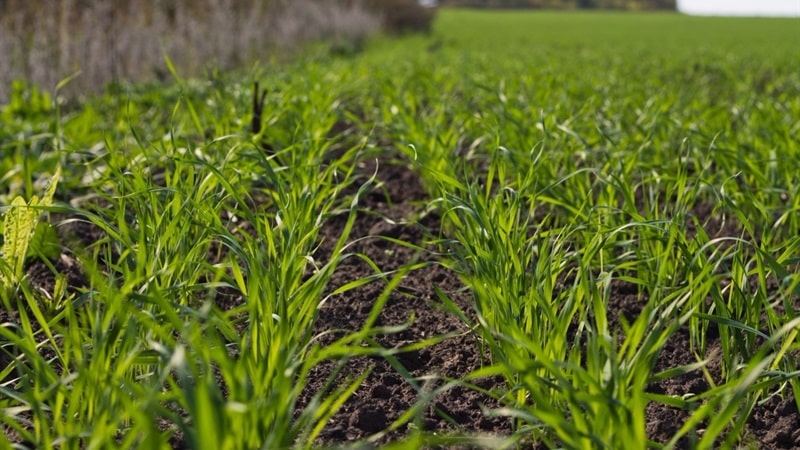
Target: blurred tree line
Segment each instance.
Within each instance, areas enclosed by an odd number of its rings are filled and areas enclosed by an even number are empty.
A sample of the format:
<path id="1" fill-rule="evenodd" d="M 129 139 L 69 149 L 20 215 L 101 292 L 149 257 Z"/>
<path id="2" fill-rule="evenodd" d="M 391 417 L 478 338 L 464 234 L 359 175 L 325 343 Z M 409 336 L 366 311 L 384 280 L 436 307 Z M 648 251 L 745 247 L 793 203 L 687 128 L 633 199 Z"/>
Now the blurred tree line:
<path id="1" fill-rule="evenodd" d="M 227 69 L 241 66 L 253 61 L 268 61 L 277 55 L 288 54 L 308 43 L 326 41 L 357 48 L 358 44 L 382 26 L 381 17 L 358 1 L 343 0 L 109 0 L 0 0 L 0 105 L 8 98 L 13 81 L 21 79 L 50 91 L 62 80 L 77 74 L 62 92 L 68 95 L 92 92 L 110 82 L 123 80 L 138 81 L 168 78 L 164 55 L 168 57 L 183 76 L 197 76 L 212 68 Z"/>
<path id="2" fill-rule="evenodd" d="M 165 53 L 183 76 L 197 75 L 212 67 L 224 69 L 242 66 L 252 61 L 270 60 L 313 42 L 330 42 L 332 51 L 358 52 L 367 37 L 382 29 L 389 32 L 430 31 L 436 10 L 422 7 L 418 0 L 57 0 L 0 0 L 0 104 L 7 99 L 13 80 L 25 80 L 50 90 L 65 78 L 81 73 L 67 85 L 67 91 L 78 93 L 90 92 L 112 81 L 123 80 L 137 81 L 168 78 L 164 58 Z"/>
<path id="3" fill-rule="evenodd" d="M 619 9 L 642 10 L 653 10 L 657 9 L 672 10 L 676 8 L 675 0 L 440 0 L 440 5 L 445 6 L 477 7 L 484 8 L 548 8 L 571 9 Z"/>

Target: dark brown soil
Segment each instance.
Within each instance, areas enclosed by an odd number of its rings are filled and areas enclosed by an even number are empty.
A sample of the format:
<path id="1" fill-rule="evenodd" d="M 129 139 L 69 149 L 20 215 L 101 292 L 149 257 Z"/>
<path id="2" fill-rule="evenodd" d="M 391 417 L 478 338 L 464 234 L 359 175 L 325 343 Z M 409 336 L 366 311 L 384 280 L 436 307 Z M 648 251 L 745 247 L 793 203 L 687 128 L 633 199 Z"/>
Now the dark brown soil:
<path id="1" fill-rule="evenodd" d="M 512 432 L 511 419 L 488 416 L 484 411 L 501 406 L 493 397 L 462 386 L 440 389 L 450 380 L 461 378 L 486 362 L 488 355 L 483 354 L 476 336 L 461 319 L 443 309 L 434 288 L 444 291 L 469 317 L 471 298 L 454 272 L 439 264 L 434 253 L 417 250 L 391 242 L 383 236 L 424 246 L 439 230 L 439 218 L 434 211 L 426 213 L 428 197 L 418 178 L 403 166 L 382 163 L 377 176 L 384 185 L 361 199 L 359 216 L 350 240 L 370 236 L 353 244 L 349 251 L 366 255 L 383 271 L 395 270 L 412 261 L 427 262 L 425 266 L 408 274 L 391 294 L 379 317 L 377 326 L 408 325 L 401 331 L 377 336 L 378 343 L 385 349 L 399 349 L 410 344 L 442 335 L 449 336 L 439 342 L 413 351 L 395 353 L 395 362 L 379 357 L 355 357 L 348 360 L 337 380 L 351 378 L 371 370 L 365 381 L 326 426 L 317 442 L 324 446 L 336 446 L 372 437 L 376 444 L 402 439 L 412 426 L 440 434 L 478 434 L 507 435 Z M 775 396 L 756 406 L 747 423 L 748 436 L 757 449 L 800 449 L 800 416 L 794 399 Z M 314 332 L 322 344 L 329 343 L 344 332 L 361 329 L 376 300 L 385 289 L 386 280 L 380 280 L 330 298 L 320 309 Z M 648 438 L 656 442 L 666 443 L 682 425 L 688 412 L 651 402 L 646 412 Z M 630 322 L 641 311 L 643 300 L 634 286 L 620 282 L 613 282 L 608 314 L 612 327 L 623 317 Z M 690 350 L 687 330 L 680 330 L 667 342 L 656 363 L 657 371 L 697 361 Z M 648 389 L 654 393 L 680 395 L 707 390 L 711 386 L 700 370 L 653 384 Z M 331 282 L 330 290 L 375 272 L 361 258 L 351 257 L 340 265 Z M 347 217 L 331 217 L 321 231 L 322 243 L 314 258 L 325 259 L 341 232 Z M 298 406 L 304 408 L 314 393 L 325 387 L 325 381 L 336 367 L 333 362 L 317 366 Z M 45 264 L 35 263 L 28 270 L 33 285 L 51 292 L 52 278 Z M 86 283 L 70 255 L 64 255 L 54 266 L 66 274 L 73 285 Z M 740 231 L 729 221 L 726 225 L 712 217 L 700 217 L 701 221 L 712 224 L 716 235 L 740 236 Z M 413 421 L 381 434 L 418 402 L 423 405 Z M 78 224 L 72 227 L 83 242 L 99 238 L 97 230 Z M 476 383 L 481 389 L 502 391 L 504 385 L 501 379 L 484 379 Z M 242 301 L 240 295 L 219 295 L 220 308 L 227 309 Z M 719 335 L 711 330 L 708 337 L 710 348 L 719 347 Z M 15 317 L 7 311 L 0 311 L 0 323 L 13 322 Z M 7 355 L 0 351 L 0 366 L 8 363 Z M 708 213 L 711 208 L 699 208 L 694 214 Z M 685 438 L 679 445 L 682 449 L 691 445 Z M 372 167 L 364 167 L 365 175 L 374 172 Z M 173 445 L 180 446 L 180 439 L 172 439 Z"/>
<path id="2" fill-rule="evenodd" d="M 439 232 L 439 217 L 434 212 L 415 219 L 426 210 L 427 193 L 413 173 L 397 165 L 381 165 L 378 178 L 386 185 L 360 200 L 359 207 L 363 210 L 351 235 L 355 239 L 368 236 L 347 250 L 366 255 L 383 271 L 390 271 L 414 261 L 431 263 L 407 275 L 398 288 L 390 296 L 378 319 L 377 326 L 410 325 L 402 331 L 377 337 L 380 345 L 387 349 L 395 349 L 442 335 L 453 335 L 438 343 L 418 350 L 396 354 L 396 359 L 408 373 L 405 377 L 384 358 L 352 358 L 341 377 L 358 375 L 367 370 L 372 370 L 365 382 L 345 404 L 322 433 L 319 443 L 332 444 L 363 439 L 385 429 L 413 406 L 452 379 L 457 379 L 480 367 L 486 356 L 481 354 L 476 338 L 458 317 L 443 311 L 434 290 L 437 286 L 464 311 L 470 312 L 469 295 L 461 291 L 462 284 L 455 273 L 438 264 L 433 255 L 389 242 L 386 237 L 420 245 Z M 463 387 L 455 387 L 434 395 L 414 425 L 428 431 L 456 433 L 485 433 L 508 434 L 511 430 L 510 419 L 489 417 L 483 413 L 483 408 L 495 408 L 501 406 L 491 397 Z M 330 330 L 360 330 L 369 315 L 375 301 L 384 290 L 385 282 L 377 281 L 328 300 L 319 311 L 315 334 Z M 340 266 L 331 283 L 331 289 L 374 273 L 368 264 L 359 258 L 350 258 Z M 322 388 L 331 367 L 319 367 L 301 402 L 301 407 L 313 393 Z M 321 231 L 330 241 L 338 238 L 344 220 L 333 219 Z M 384 435 L 378 442 L 395 440 L 407 434 L 407 426 Z M 502 388 L 501 379 L 488 379 L 477 382 L 484 389 Z M 423 380 L 411 384 L 407 375 Z M 366 174 L 375 168 L 367 167 Z"/>

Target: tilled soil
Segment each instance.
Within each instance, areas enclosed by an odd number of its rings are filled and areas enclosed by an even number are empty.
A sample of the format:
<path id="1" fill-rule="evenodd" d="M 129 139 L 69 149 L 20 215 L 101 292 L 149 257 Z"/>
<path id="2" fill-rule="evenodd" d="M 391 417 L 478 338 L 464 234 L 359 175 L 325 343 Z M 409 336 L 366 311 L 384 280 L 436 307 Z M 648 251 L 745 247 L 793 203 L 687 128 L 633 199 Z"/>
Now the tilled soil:
<path id="1" fill-rule="evenodd" d="M 414 173 L 403 166 L 382 163 L 377 176 L 384 185 L 360 199 L 358 219 L 351 235 L 352 244 L 348 251 L 366 255 L 383 271 L 395 270 L 411 262 L 428 263 L 405 276 L 399 287 L 390 294 L 375 326 L 407 325 L 400 331 L 377 336 L 377 341 L 383 348 L 397 350 L 392 361 L 379 357 L 353 357 L 347 361 L 337 380 L 355 377 L 369 370 L 366 380 L 328 423 L 317 442 L 324 446 L 337 446 L 369 438 L 372 443 L 379 444 L 402 439 L 413 426 L 440 434 L 467 434 L 508 435 L 512 430 L 512 420 L 487 414 L 487 410 L 502 406 L 492 397 L 459 385 L 443 388 L 448 381 L 462 378 L 488 361 L 488 354 L 483 353 L 477 337 L 462 320 L 442 308 L 435 289 L 441 289 L 469 318 L 471 298 L 456 273 L 439 264 L 434 252 L 422 251 L 393 242 L 385 237 L 424 246 L 429 237 L 438 233 L 440 222 L 435 212 L 427 212 L 427 193 Z M 332 341 L 343 332 L 360 330 L 386 286 L 386 280 L 379 280 L 331 298 L 320 307 L 314 333 L 322 344 Z M 800 449 L 800 416 L 794 399 L 775 396 L 756 406 L 747 423 L 747 432 L 754 446 L 761 449 Z M 656 442 L 668 442 L 689 416 L 686 411 L 651 402 L 646 412 L 648 438 Z M 623 317 L 630 322 L 641 311 L 644 301 L 630 284 L 614 281 L 608 308 L 609 320 L 613 327 Z M 655 370 L 662 370 L 696 362 L 690 350 L 687 330 L 679 330 L 665 345 L 658 358 Z M 702 371 L 697 371 L 652 384 L 648 390 L 654 393 L 681 395 L 705 391 L 711 387 Z M 360 258 L 353 257 L 341 262 L 331 282 L 331 290 L 357 279 L 373 274 L 374 270 Z M 314 258 L 324 259 L 341 233 L 346 217 L 332 217 L 321 230 L 322 242 Z M 300 409 L 325 385 L 336 364 L 331 362 L 316 367 L 300 401 Z M 46 291 L 52 288 L 52 277 L 44 263 L 34 263 L 27 269 L 33 285 Z M 65 255 L 55 263 L 55 268 L 68 274 L 69 283 L 81 283 L 81 277 L 71 258 Z M 715 226 L 717 235 L 740 235 L 734 224 L 721 225 L 714 217 L 700 217 L 701 221 Z M 391 425 L 414 405 L 421 405 L 413 423 L 397 427 Z M 448 336 L 437 343 L 410 351 L 399 351 L 410 344 L 443 335 Z M 475 383 L 484 390 L 505 389 L 502 379 L 484 379 Z M 240 295 L 218 296 L 221 308 L 227 309 L 242 301 Z M 7 311 L 0 311 L 0 323 L 13 322 L 16 317 Z M 708 348 L 719 347 L 719 336 L 711 332 Z M 0 351 L 0 365 L 7 365 L 6 355 Z M 170 441 L 177 447 L 181 446 L 180 436 Z M 372 173 L 375 167 L 364 167 L 364 173 Z M 700 208 L 696 213 L 710 212 L 711 208 Z M 685 439 L 678 446 L 687 447 L 691 444 Z"/>

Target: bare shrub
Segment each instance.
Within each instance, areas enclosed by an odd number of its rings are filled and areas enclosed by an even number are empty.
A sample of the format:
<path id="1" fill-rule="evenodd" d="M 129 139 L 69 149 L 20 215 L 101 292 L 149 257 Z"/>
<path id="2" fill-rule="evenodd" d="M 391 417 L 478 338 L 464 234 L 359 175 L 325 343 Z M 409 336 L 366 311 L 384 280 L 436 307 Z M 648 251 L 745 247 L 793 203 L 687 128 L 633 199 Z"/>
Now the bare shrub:
<path id="1" fill-rule="evenodd" d="M 378 29 L 381 25 L 380 19 L 374 14 L 363 8 L 359 3 L 349 1 L 348 5 L 326 2 L 303 1 L 305 2 L 289 2 L 281 9 L 279 17 L 275 24 L 275 33 L 274 40 L 282 46 L 293 46 L 300 42 L 314 41 L 326 38 L 353 41 L 358 41 L 364 38 L 368 33 Z"/>
<path id="2" fill-rule="evenodd" d="M 121 79 L 139 81 L 163 77 L 168 74 L 164 61 L 164 54 L 168 55 L 183 76 L 195 75 L 207 67 L 230 68 L 309 41 L 331 39 L 358 42 L 380 27 L 379 18 L 356 1 L 279 0 L 133 0 L 128 2 L 77 0 L 53 0 L 45 2 L 31 2 L 23 0 L 0 0 L 0 80 L 0 103 L 7 101 L 12 81 L 22 79 L 48 90 L 53 89 L 59 81 L 79 71 L 80 75 L 67 85 L 66 95 L 90 93 L 112 81 Z"/>
<path id="3" fill-rule="evenodd" d="M 386 30 L 395 33 L 402 33 L 410 31 L 427 33 L 431 31 L 436 12 L 436 8 L 423 6 L 419 0 L 368 0 L 367 4 L 371 10 L 377 12 L 382 18 Z"/>

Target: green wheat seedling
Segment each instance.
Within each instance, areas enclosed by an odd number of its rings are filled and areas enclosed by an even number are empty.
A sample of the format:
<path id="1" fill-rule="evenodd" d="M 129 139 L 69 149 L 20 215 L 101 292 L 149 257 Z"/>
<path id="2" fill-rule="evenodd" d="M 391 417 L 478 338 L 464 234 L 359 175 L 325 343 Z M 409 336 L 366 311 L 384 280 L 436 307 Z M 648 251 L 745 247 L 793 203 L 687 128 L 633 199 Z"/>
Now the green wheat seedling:
<path id="1" fill-rule="evenodd" d="M 719 117 L 699 100 L 675 97 L 669 89 L 660 94 L 622 90 L 612 100 L 609 88 L 579 104 L 557 90 L 541 89 L 546 72 L 527 79 L 512 62 L 503 67 L 515 76 L 490 75 L 495 58 L 467 57 L 471 68 L 463 73 L 444 63 L 433 74 L 413 73 L 418 96 L 401 95 L 384 88 L 381 103 L 375 105 L 376 117 L 418 171 L 443 213 L 443 246 L 449 256 L 446 264 L 459 272 L 473 297 L 477 322 L 469 321 L 441 291 L 440 298 L 473 327 L 492 356 L 486 368 L 471 376 L 503 375 L 508 390 L 494 394 L 508 406 L 497 413 L 515 418 L 520 440 L 541 441 L 554 448 L 608 448 L 657 446 L 645 436 L 644 412 L 649 403 L 662 403 L 693 412 L 682 436 L 701 446 L 741 440 L 750 408 L 767 390 L 793 383 L 794 364 L 784 349 L 797 347 L 795 333 L 781 332 L 781 345 L 768 364 L 761 364 L 759 343 L 795 318 L 794 291 L 767 292 L 768 281 L 791 287 L 798 267 L 791 264 L 791 224 L 793 176 L 778 163 L 752 164 L 765 154 L 727 150 L 716 137 L 697 133 L 682 141 L 674 139 L 682 117 L 670 105 L 683 104 L 713 121 Z M 719 402 L 698 412 L 699 397 L 690 400 L 646 393 L 651 383 L 699 370 L 707 374 Z M 688 330 L 697 361 L 655 373 L 653 369 L 663 347 L 680 328 Z M 621 283 L 632 286 L 642 305 L 637 319 L 611 327 L 606 310 L 613 291 Z M 714 236 L 721 223 L 696 220 L 696 210 L 706 202 L 716 205 L 710 216 L 744 226 L 734 235 Z M 709 352 L 704 342 L 711 329 L 720 333 L 721 353 Z M 758 381 L 734 394 L 734 386 L 748 368 Z M 720 429 L 717 412 L 734 421 L 734 427 Z M 713 416 L 714 425 L 699 438 L 696 430 Z M 781 194 L 787 207 L 770 212 Z M 792 155 L 798 146 L 779 138 Z M 686 224 L 694 221 L 695 233 L 687 233 Z"/>
<path id="2" fill-rule="evenodd" d="M 343 361 L 355 355 L 393 355 L 377 346 L 374 336 L 403 330 L 375 326 L 377 316 L 391 291 L 413 266 L 394 274 L 376 273 L 364 281 L 356 280 L 329 293 L 327 283 L 342 260 L 366 255 L 348 255 L 346 245 L 355 222 L 360 198 L 374 186 L 374 179 L 357 177 L 355 161 L 364 150 L 361 141 L 352 146 L 330 139 L 328 128 L 335 123 L 337 92 L 321 88 L 307 92 L 309 103 L 287 104 L 281 113 L 304 124 L 271 137 L 288 145 L 268 156 L 246 138 L 231 133 L 199 144 L 191 130 L 231 126 L 195 105 L 189 89 L 174 102 L 170 119 L 173 127 L 159 140 L 132 126 L 128 136 L 104 144 L 106 154 L 92 162 L 101 174 L 95 181 L 95 196 L 83 207 L 63 208 L 74 217 L 70 222 L 89 224 L 104 236 L 86 248 L 74 250 L 90 280 L 78 298 L 65 310 L 57 327 L 32 321 L 23 334 L 9 341 L 10 349 L 26 349 L 12 366 L 20 382 L 42 378 L 35 386 L 53 385 L 49 395 L 36 401 L 9 396 L 9 405 L 33 417 L 32 423 L 51 423 L 45 432 L 30 427 L 18 413 L 3 419 L 26 440 L 47 447 L 56 442 L 86 442 L 100 446 L 165 446 L 173 434 L 194 448 L 310 448 L 330 418 L 363 381 L 365 373 L 338 387 L 331 382 L 303 409 L 297 402 L 314 367 L 328 360 Z M 366 326 L 325 347 L 314 345 L 312 332 L 317 312 L 326 295 L 341 295 L 367 282 L 394 277 Z M 332 216 L 344 217 L 347 222 L 327 261 L 314 261 L 320 227 Z M 46 328 L 47 346 L 57 350 L 56 368 L 36 374 L 35 366 L 48 363 L 24 344 L 39 339 L 38 327 Z M 223 291 L 239 296 L 242 303 L 229 311 L 219 310 L 216 296 Z M 100 393 L 91 386 L 114 386 Z M 335 159 L 329 156 L 334 145 L 339 153 Z M 87 421 L 73 422 L 69 417 L 85 417 Z M 157 432 L 156 420 L 166 429 Z"/>

